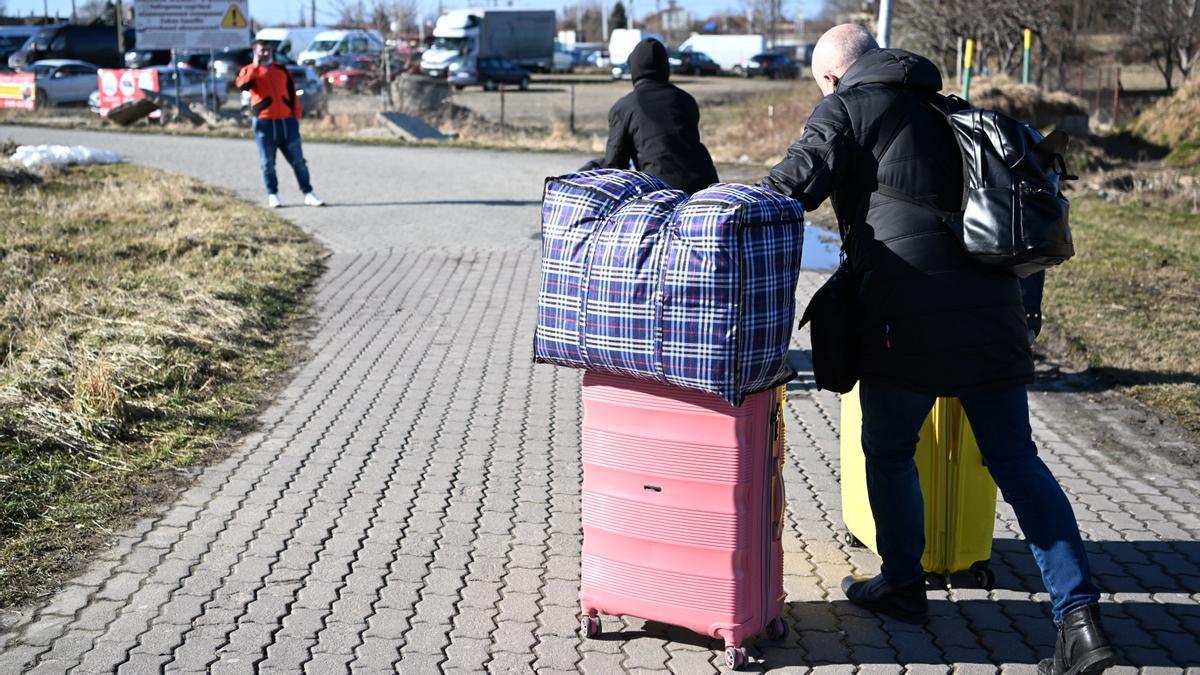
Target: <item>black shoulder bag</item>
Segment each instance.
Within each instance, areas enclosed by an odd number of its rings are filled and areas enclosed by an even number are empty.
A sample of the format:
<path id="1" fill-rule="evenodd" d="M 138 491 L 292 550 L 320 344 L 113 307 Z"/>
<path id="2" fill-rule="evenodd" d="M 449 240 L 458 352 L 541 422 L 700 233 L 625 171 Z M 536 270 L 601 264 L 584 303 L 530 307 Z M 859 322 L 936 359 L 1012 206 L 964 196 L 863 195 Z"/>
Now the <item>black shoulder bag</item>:
<path id="1" fill-rule="evenodd" d="M 814 294 L 802 315 L 798 329 L 810 323 L 810 330 L 814 379 L 818 388 L 842 394 L 848 393 L 858 381 L 860 363 L 861 309 L 859 305 L 859 293 L 862 283 L 862 274 L 853 270 L 847 254 L 849 240 L 854 231 L 848 227 L 844 235 L 840 263 L 837 269 Z M 887 130 L 887 142 L 873 152 L 877 165 L 892 145 L 908 115 L 894 117 L 892 123 L 881 127 Z"/>

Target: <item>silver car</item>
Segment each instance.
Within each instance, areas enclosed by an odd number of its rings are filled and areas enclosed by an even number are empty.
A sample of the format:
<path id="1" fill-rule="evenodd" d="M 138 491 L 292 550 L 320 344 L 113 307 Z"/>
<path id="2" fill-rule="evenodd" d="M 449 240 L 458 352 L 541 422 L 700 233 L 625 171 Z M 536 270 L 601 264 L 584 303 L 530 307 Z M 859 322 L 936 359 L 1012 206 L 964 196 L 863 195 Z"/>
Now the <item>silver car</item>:
<path id="1" fill-rule="evenodd" d="M 83 61 L 59 59 L 48 59 L 36 62 L 27 70 L 36 76 L 36 104 L 39 109 L 49 105 L 87 102 L 91 93 L 97 90 L 97 74 L 98 66 Z"/>

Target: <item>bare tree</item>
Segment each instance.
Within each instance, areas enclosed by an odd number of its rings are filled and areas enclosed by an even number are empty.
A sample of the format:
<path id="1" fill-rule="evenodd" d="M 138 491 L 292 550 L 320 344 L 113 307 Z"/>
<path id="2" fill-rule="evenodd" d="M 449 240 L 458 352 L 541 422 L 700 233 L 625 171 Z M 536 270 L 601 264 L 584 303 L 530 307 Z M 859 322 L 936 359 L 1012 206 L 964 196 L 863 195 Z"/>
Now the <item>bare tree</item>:
<path id="1" fill-rule="evenodd" d="M 336 15 L 336 22 L 338 26 L 378 30 L 385 33 L 390 31 L 390 25 L 394 21 L 400 25 L 402 32 L 416 30 L 418 25 L 418 9 L 417 0 L 346 0 L 336 0 L 333 9 Z"/>
<path id="2" fill-rule="evenodd" d="M 1125 8 L 1135 18 L 1130 24 L 1135 26 L 1132 43 L 1146 47 L 1149 55 L 1164 78 L 1168 90 L 1174 90 L 1176 70 L 1185 81 L 1193 72 L 1200 49 L 1200 0 L 1124 0 Z"/>
<path id="3" fill-rule="evenodd" d="M 1083 30 L 1102 27 L 1114 0 L 1046 0 L 1037 4 L 1018 0 L 993 0 L 987 3 L 965 3 L 948 0 L 899 0 L 895 15 L 897 26 L 897 44 L 930 55 L 946 74 L 956 72 L 960 38 L 975 38 L 977 53 L 976 63 L 988 65 L 990 73 L 1016 75 L 1020 67 L 1023 48 L 1023 29 L 1030 28 L 1035 35 L 1035 48 L 1041 56 L 1037 61 L 1036 79 L 1041 83 L 1049 72 L 1056 74 L 1055 86 L 1062 88 L 1066 79 L 1066 65 L 1082 58 L 1077 38 Z"/>
<path id="4" fill-rule="evenodd" d="M 78 2 L 76 8 L 77 22 L 85 24 L 104 19 L 111 14 L 115 15 L 115 8 L 109 0 L 82 0 L 82 2 Z"/>

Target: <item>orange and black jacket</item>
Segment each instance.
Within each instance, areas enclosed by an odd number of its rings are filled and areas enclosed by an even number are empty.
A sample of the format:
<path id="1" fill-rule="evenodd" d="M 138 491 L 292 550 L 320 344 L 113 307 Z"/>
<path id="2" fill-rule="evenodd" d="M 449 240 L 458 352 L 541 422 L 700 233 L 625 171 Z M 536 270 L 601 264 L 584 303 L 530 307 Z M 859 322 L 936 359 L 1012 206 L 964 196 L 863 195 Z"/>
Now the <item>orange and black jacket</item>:
<path id="1" fill-rule="evenodd" d="M 276 62 L 263 66 L 247 65 L 240 70 L 235 82 L 241 90 L 250 92 L 251 96 L 251 112 L 260 119 L 285 119 L 302 117 L 302 107 L 297 95 L 293 78 L 284 66 Z"/>

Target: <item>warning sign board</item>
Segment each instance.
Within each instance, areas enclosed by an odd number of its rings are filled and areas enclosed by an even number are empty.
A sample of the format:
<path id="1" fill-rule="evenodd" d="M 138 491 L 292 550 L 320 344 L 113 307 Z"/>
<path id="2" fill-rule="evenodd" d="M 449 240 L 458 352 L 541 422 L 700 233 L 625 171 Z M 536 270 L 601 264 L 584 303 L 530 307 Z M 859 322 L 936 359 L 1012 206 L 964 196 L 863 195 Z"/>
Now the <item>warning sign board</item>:
<path id="1" fill-rule="evenodd" d="M 248 24 L 243 13 L 241 12 L 236 4 L 231 4 L 225 14 L 221 24 L 221 28 L 246 28 Z"/>
<path id="2" fill-rule="evenodd" d="M 247 13 L 247 0 L 135 0 L 135 14 L 136 43 L 139 50 L 175 49 L 184 50 L 215 50 L 245 48 L 249 46 L 251 38 Z"/>

